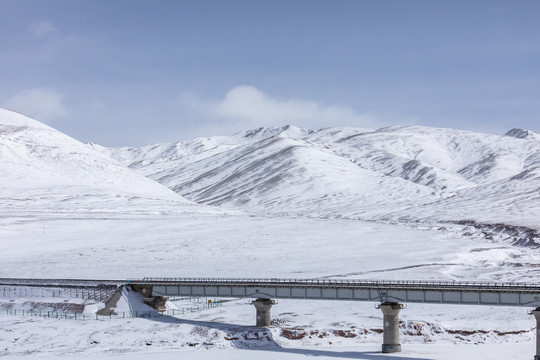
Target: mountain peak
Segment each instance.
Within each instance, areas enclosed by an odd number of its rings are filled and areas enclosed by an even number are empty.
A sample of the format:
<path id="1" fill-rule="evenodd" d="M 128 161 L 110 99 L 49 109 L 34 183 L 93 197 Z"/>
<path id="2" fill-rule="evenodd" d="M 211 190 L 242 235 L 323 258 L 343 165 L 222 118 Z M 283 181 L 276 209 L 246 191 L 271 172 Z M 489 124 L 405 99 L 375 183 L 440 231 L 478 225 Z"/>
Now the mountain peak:
<path id="1" fill-rule="evenodd" d="M 514 128 L 505 133 L 506 137 L 507 136 L 523 139 L 529 139 L 540 140 L 540 134 L 532 131 L 530 130 L 525 130 L 518 128 Z"/>
<path id="2" fill-rule="evenodd" d="M 269 137 L 276 136 L 287 137 L 291 138 L 300 137 L 313 133 L 313 130 L 307 129 L 299 128 L 293 125 L 286 125 L 279 127 L 261 127 L 256 129 L 252 129 L 242 132 L 235 134 L 247 139 L 259 139 L 261 140 Z"/>

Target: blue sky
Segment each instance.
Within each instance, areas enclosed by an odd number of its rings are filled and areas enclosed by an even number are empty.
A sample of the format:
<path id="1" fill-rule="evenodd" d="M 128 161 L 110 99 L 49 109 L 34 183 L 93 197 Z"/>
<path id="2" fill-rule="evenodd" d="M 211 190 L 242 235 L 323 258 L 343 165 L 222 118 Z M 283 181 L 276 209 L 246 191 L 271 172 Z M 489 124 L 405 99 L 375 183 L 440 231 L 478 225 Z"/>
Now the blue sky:
<path id="1" fill-rule="evenodd" d="M 361 1 L 294 1 L 203 1 L 138 1 L 0 0 L 0 107 L 16 110 L 48 124 L 82 141 L 93 141 L 107 146 L 138 145 L 179 140 L 196 136 L 225 135 L 249 128 L 290 124 L 315 129 L 331 126 L 377 127 L 406 124 L 446 127 L 502 134 L 513 126 L 540 131 L 540 1 Z"/>

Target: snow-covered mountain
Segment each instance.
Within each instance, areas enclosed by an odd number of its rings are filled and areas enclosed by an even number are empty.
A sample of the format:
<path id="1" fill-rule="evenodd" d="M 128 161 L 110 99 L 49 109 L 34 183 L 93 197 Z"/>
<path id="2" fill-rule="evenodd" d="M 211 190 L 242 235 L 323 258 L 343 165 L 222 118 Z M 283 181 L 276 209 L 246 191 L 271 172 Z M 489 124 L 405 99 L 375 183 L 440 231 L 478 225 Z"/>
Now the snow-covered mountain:
<path id="1" fill-rule="evenodd" d="M 318 217 L 342 217 L 373 220 L 406 221 L 504 223 L 514 226 L 536 227 L 536 217 L 540 208 L 540 143 L 530 130 L 523 136 L 516 128 L 503 136 L 448 129 L 413 126 L 390 127 L 374 130 L 351 128 L 331 128 L 314 131 L 287 126 L 282 128 L 258 129 L 227 137 L 200 138 L 171 144 L 161 144 L 137 148 L 108 149 L 92 146 L 145 175 L 167 186 L 183 196 L 198 203 L 245 209 L 253 213 L 295 214 Z"/>
<path id="2" fill-rule="evenodd" d="M 4 211 L 12 212 L 16 209 L 27 211 L 107 212 L 138 211 L 146 212 L 150 210 L 179 208 L 188 206 L 193 207 L 191 202 L 156 182 L 129 169 L 112 159 L 91 149 L 87 146 L 50 127 L 12 111 L 0 109 L 0 206 Z"/>
<path id="3" fill-rule="evenodd" d="M 196 203 L 263 214 L 304 216 L 322 218 L 328 217 L 425 224 L 471 224 L 486 231 L 494 229 L 508 237 L 535 242 L 540 235 L 536 219 L 540 208 L 540 144 L 534 132 L 514 129 L 502 136 L 455 130 L 413 126 L 388 127 L 376 130 L 352 128 L 331 128 L 314 131 L 289 126 L 249 130 L 235 135 L 192 139 L 175 143 L 111 149 L 94 144 L 85 145 L 41 123 L 7 110 L 0 110 L 0 170 L 2 174 L 0 196 L 4 211 L 18 208 L 27 211 L 107 212 L 138 211 L 144 212 L 179 211 Z"/>

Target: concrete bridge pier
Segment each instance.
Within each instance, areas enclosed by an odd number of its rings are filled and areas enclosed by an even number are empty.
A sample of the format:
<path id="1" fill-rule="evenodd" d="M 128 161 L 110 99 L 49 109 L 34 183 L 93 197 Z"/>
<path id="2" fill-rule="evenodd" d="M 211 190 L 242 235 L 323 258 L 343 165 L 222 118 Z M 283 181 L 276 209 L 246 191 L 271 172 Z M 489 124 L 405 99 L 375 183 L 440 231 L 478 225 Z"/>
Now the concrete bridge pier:
<path id="1" fill-rule="evenodd" d="M 270 299 L 259 298 L 251 302 L 256 307 L 256 327 L 267 327 L 271 325 L 271 318 L 270 311 L 271 307 L 275 304 L 275 300 Z"/>
<path id="2" fill-rule="evenodd" d="M 383 315 L 383 336 L 382 353 L 388 353 L 401 352 L 401 349 L 399 333 L 399 311 L 403 308 L 403 304 L 390 302 L 386 302 L 379 305 L 378 308 L 382 311 Z"/>
<path id="3" fill-rule="evenodd" d="M 534 356 L 534 360 L 540 360 L 540 307 L 537 307 L 537 308 L 531 311 L 530 313 L 535 316 L 536 322 L 536 355 Z"/>

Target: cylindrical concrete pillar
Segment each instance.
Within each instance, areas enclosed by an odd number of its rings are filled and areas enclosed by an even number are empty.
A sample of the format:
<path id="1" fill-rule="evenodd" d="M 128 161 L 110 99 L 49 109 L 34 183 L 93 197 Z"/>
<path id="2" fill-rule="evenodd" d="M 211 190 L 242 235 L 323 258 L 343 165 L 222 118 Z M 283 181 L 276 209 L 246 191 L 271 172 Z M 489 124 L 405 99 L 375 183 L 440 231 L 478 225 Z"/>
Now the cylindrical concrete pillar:
<path id="1" fill-rule="evenodd" d="M 275 301 L 271 299 L 264 299 L 260 298 L 253 301 L 252 302 L 256 309 L 256 327 L 267 327 L 271 325 L 271 319 L 270 310 Z"/>
<path id="2" fill-rule="evenodd" d="M 536 355 L 534 356 L 534 360 L 540 360 L 540 308 L 537 308 L 531 312 L 535 317 L 536 321 Z"/>
<path id="3" fill-rule="evenodd" d="M 398 303 L 387 303 L 379 304 L 378 308 L 382 311 L 383 315 L 383 336 L 382 353 L 388 353 L 401 352 L 401 349 L 399 333 L 399 313 L 403 306 L 402 304 Z"/>

